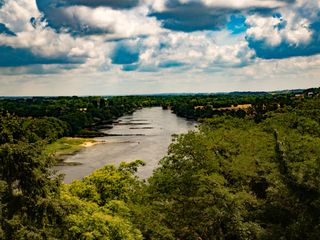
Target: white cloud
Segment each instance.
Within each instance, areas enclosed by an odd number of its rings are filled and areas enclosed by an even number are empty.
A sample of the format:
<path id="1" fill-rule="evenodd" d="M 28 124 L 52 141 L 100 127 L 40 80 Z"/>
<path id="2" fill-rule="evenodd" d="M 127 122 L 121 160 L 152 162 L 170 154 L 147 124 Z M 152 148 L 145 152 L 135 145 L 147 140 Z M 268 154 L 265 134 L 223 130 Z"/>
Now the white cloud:
<path id="1" fill-rule="evenodd" d="M 271 46 L 276 46 L 280 44 L 284 41 L 294 45 L 306 44 L 309 43 L 312 37 L 312 33 L 309 27 L 310 23 L 307 19 L 303 18 L 295 19 L 295 15 L 292 13 L 288 13 L 281 18 L 267 17 L 255 15 L 248 16 L 246 22 L 250 27 L 247 31 L 247 35 L 257 40 L 263 40 Z M 283 27 L 280 25 L 283 24 Z"/>
<path id="2" fill-rule="evenodd" d="M 15 48 L 22 48 L 30 50 L 33 53 L 38 56 L 49 58 L 64 58 L 69 59 L 72 61 L 87 61 L 87 65 L 93 62 L 97 65 L 97 60 L 101 63 L 107 61 L 106 55 L 110 52 L 112 45 L 105 42 L 104 38 L 95 36 L 77 37 L 72 36 L 68 33 L 58 33 L 53 29 L 47 26 L 47 22 L 38 20 L 36 26 L 32 26 L 29 19 L 33 18 L 40 19 L 42 16 L 38 10 L 35 1 L 23 0 L 12 1 L 10 0 L 6 0 L 4 6 L 0 10 L 0 23 L 4 23 L 9 29 L 15 32 L 16 36 L 0 35 L 0 45 L 6 45 Z"/>
<path id="3" fill-rule="evenodd" d="M 286 42 L 292 45 L 296 46 L 303 45 L 307 45 L 312 39 L 314 33 L 310 27 L 313 22 L 318 18 L 319 7 L 316 0 L 311 0 L 307 1 L 303 0 L 297 0 L 295 4 L 290 5 L 290 6 L 278 9 L 278 12 L 281 13 L 281 17 L 266 16 L 255 14 L 248 16 L 246 22 L 250 27 L 247 31 L 247 35 L 252 38 L 256 40 L 261 40 L 265 41 L 268 45 L 273 46 L 277 46 L 283 42 Z"/>
<path id="4" fill-rule="evenodd" d="M 16 76 L 6 76 L 0 75 L 0 95 L 90 95 L 127 94 L 155 93 L 164 92 L 205 92 L 261 90 L 262 91 L 269 90 L 303 88 L 319 86 L 320 65 L 320 55 L 310 57 L 304 57 L 276 60 L 258 60 L 253 64 L 243 68 L 231 68 L 226 71 L 210 72 L 210 73 L 191 70 L 188 73 L 184 72 L 173 72 L 163 71 L 159 73 L 149 72 L 138 72 L 132 73 L 120 72 L 116 69 L 112 69 L 107 72 L 82 72 L 82 74 L 75 74 L 74 70 L 62 74 L 38 75 L 31 74 Z"/>
<path id="5" fill-rule="evenodd" d="M 223 31 L 214 33 L 208 32 L 194 32 L 190 33 L 178 32 L 168 32 L 157 36 L 153 36 L 135 41 L 131 40 L 127 42 L 134 45 L 140 49 L 140 56 L 138 64 L 140 71 L 161 71 L 173 72 L 177 71 L 174 67 L 179 67 L 185 72 L 189 72 L 194 70 L 201 71 L 220 71 L 226 68 L 240 67 L 249 64 L 254 61 L 255 52 L 248 47 L 243 35 L 235 39 L 227 31 Z M 160 67 L 164 65 L 169 65 L 166 70 Z M 169 67 L 171 63 L 173 66 Z"/>
<path id="6" fill-rule="evenodd" d="M 309 57 L 294 57 L 286 59 L 269 60 L 259 59 L 253 64 L 240 69 L 234 69 L 228 72 L 233 76 L 239 76 L 239 79 L 242 79 L 242 83 L 246 85 L 252 89 L 268 90 L 303 88 L 318 87 L 320 83 L 318 77 L 320 73 L 319 64 L 320 66 L 320 55 L 316 55 Z"/>
<path id="7" fill-rule="evenodd" d="M 177 2 L 181 4 L 196 3 L 200 3 L 199 2 L 208 7 L 213 8 L 239 9 L 239 10 L 251 8 L 268 8 L 272 9 L 275 8 L 284 7 L 288 5 L 288 3 L 284 1 L 278 0 L 232 0 L 228 1 L 224 0 L 178 0 Z M 145 0 L 146 3 L 150 5 L 153 10 L 161 12 L 166 10 L 166 4 L 170 2 L 170 0 Z"/>
<path id="8" fill-rule="evenodd" d="M 146 17 L 147 9 L 142 7 L 129 10 L 116 10 L 109 8 L 105 7 L 91 8 L 83 6 L 71 6 L 73 7 L 68 7 L 63 10 L 67 17 L 74 19 L 80 24 L 86 26 L 90 28 L 95 28 L 104 30 L 107 32 L 105 36 L 107 39 L 118 38 L 128 38 L 137 37 L 143 35 L 152 35 L 157 34 L 164 31 L 161 28 L 160 23 L 154 18 Z"/>
<path id="9" fill-rule="evenodd" d="M 49 58 L 58 57 L 84 60 L 85 62 L 73 68 L 61 65 L 38 65 L 13 68 L 0 68 L 0 95 L 39 94 L 39 95 L 54 94 L 117 94 L 130 93 L 199 91 L 206 92 L 241 90 L 267 90 L 281 88 L 307 87 L 318 84 L 320 56 L 274 60 L 255 59 L 255 52 L 249 48 L 243 34 L 233 35 L 226 30 L 220 31 L 177 32 L 162 29 L 160 21 L 148 16 L 150 7 L 159 12 L 166 10 L 166 0 L 145 0 L 143 5 L 128 10 L 116 10 L 104 7 L 94 8 L 75 6 L 64 8 L 63 12 L 85 26 L 105 30 L 100 34 L 87 36 L 83 35 L 73 36 L 66 31 L 59 32 L 49 27 L 46 21 L 37 21 L 36 28 L 29 22 L 32 17 L 39 19 L 43 17 L 37 8 L 35 0 L 5 0 L 5 4 L 0 10 L 0 23 L 4 23 L 9 29 L 16 33 L 16 37 L 0 34 L 0 45 L 7 45 L 16 48 L 25 48 L 40 56 Z M 281 13 L 282 19 L 255 14 L 247 16 L 247 23 L 251 26 L 245 34 L 257 40 L 265 40 L 269 46 L 277 46 L 285 41 L 293 45 L 308 45 L 315 33 L 310 30 L 311 23 L 317 20 L 320 4 L 320 0 L 298 0 L 293 4 L 289 4 L 284 1 L 268 0 L 240 0 L 236 1 L 216 0 L 201 0 L 205 5 L 211 8 L 245 9 L 258 7 L 275 8 Z M 126 38 L 128 45 L 139 48 L 139 71 L 127 73 L 121 70 L 122 65 L 111 65 L 110 54 L 118 43 L 114 41 L 105 41 L 117 38 Z M 160 65 L 167 61 L 186 64 L 161 70 Z M 183 4 L 193 0 L 179 0 Z"/>
<path id="10" fill-rule="evenodd" d="M 159 11 L 160 12 L 165 10 L 166 8 L 166 3 L 169 1 L 167 0 L 144 0 L 144 1 L 147 5 L 151 6 L 152 9 L 156 11 Z"/>
<path id="11" fill-rule="evenodd" d="M 29 1 L 27 0 L 4 0 L 4 4 L 0 9 L 0 22 L 5 23 L 7 27 L 11 29 L 12 31 L 17 32 L 32 30 L 32 26 L 30 22 L 31 17 L 40 17 L 41 15 L 38 10 L 37 8 L 36 1 L 34 0 Z"/>
<path id="12" fill-rule="evenodd" d="M 282 1 L 276 0 L 238 0 L 234 1 L 218 0 L 202 0 L 202 1 L 206 6 L 213 7 L 220 7 L 237 9 L 258 8 L 274 8 L 283 7 L 287 5 L 287 3 Z M 193 0 L 180 0 L 180 2 L 191 2 L 195 0 Z"/>

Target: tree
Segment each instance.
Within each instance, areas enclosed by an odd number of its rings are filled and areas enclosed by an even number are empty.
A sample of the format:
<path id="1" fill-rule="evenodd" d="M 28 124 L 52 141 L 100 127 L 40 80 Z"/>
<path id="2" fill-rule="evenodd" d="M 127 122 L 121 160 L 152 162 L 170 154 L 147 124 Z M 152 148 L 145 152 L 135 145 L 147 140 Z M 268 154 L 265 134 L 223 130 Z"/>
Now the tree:
<path id="1" fill-rule="evenodd" d="M 94 172 L 94 173 L 80 181 L 75 181 L 69 186 L 65 185 L 63 198 L 73 206 L 73 211 L 66 216 L 64 224 L 65 228 L 64 235 L 64 239 L 93 239 L 128 240 L 137 240 L 142 239 L 142 234 L 135 226 L 132 221 L 132 212 L 129 206 L 131 198 L 134 194 L 134 189 L 140 185 L 138 180 L 134 175 L 138 168 L 142 163 L 141 161 L 136 161 L 128 164 L 122 163 L 117 169 L 113 166 L 107 166 Z"/>
<path id="2" fill-rule="evenodd" d="M 45 238 L 49 239 L 57 234 L 55 226 L 60 222 L 63 215 L 63 203 L 59 201 L 59 188 L 61 179 L 57 176 L 53 175 L 51 169 L 55 159 L 43 155 L 41 142 L 36 141 L 33 134 L 25 129 L 21 123 L 21 119 L 8 115 L 1 117 L 0 137 L 3 141 L 0 145 L 0 176 L 1 224 L 1 228 L 3 232 L 3 239 L 41 239 Z"/>

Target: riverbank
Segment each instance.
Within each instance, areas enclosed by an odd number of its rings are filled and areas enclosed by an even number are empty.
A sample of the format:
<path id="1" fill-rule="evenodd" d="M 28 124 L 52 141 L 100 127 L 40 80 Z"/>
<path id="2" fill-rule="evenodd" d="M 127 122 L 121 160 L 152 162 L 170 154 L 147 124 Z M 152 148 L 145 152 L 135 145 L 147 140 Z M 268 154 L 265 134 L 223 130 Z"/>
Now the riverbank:
<path id="1" fill-rule="evenodd" d="M 45 151 L 48 154 L 53 155 L 59 159 L 63 160 L 66 156 L 74 155 L 82 149 L 94 146 L 98 144 L 107 143 L 104 141 L 98 141 L 93 139 L 85 138 L 78 138 L 64 137 L 46 146 Z"/>
<path id="2" fill-rule="evenodd" d="M 58 172 L 65 175 L 64 180 L 65 183 L 70 183 L 74 180 L 79 179 L 91 174 L 95 170 L 101 168 L 106 165 L 114 165 L 118 166 L 122 162 L 130 162 L 137 159 L 143 160 L 147 165 L 140 168 L 137 174 L 141 179 L 145 179 L 151 176 L 154 170 L 158 167 L 158 163 L 167 153 L 168 147 L 172 142 L 172 134 L 181 134 L 186 133 L 190 130 L 194 130 L 195 125 L 194 122 L 178 117 L 170 111 L 157 107 L 153 108 L 145 108 L 137 111 L 132 114 L 121 117 L 114 123 L 112 128 L 101 130 L 106 136 L 99 138 L 94 138 L 94 140 L 105 140 L 107 144 L 87 148 L 74 155 L 66 157 L 65 162 L 55 168 Z M 135 123 L 140 123 L 140 125 L 135 125 Z"/>

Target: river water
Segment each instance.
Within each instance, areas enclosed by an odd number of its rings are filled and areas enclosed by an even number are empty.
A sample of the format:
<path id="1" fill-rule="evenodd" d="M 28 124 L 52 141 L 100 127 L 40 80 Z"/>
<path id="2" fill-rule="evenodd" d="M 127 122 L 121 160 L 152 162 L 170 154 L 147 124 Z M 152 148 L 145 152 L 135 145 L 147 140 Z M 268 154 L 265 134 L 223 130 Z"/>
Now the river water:
<path id="1" fill-rule="evenodd" d="M 100 144 L 84 149 L 78 153 L 68 158 L 64 161 L 68 163 L 75 162 L 80 165 L 72 166 L 62 166 L 58 168 L 59 173 L 65 174 L 64 182 L 69 183 L 73 180 L 82 178 L 90 174 L 95 170 L 109 164 L 113 164 L 118 165 L 121 161 L 129 162 L 133 160 L 143 160 L 146 164 L 146 166 L 141 167 L 137 173 L 140 178 L 147 178 L 151 176 L 154 170 L 158 165 L 159 160 L 165 156 L 172 139 L 172 134 L 177 134 L 186 133 L 190 130 L 194 129 L 197 124 L 193 121 L 189 121 L 182 118 L 178 117 L 169 110 L 163 110 L 160 107 L 146 108 L 136 111 L 131 115 L 124 116 L 118 119 L 119 123 L 115 123 L 112 129 L 107 129 L 102 131 L 113 136 L 95 138 L 99 141 L 103 140 L 108 143 Z"/>

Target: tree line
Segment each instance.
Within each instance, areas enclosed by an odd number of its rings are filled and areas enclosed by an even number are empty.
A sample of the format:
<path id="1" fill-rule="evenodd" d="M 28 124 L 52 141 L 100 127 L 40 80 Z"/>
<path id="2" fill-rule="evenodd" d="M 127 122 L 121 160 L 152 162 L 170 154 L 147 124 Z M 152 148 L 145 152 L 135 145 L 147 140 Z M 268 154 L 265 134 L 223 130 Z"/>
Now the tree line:
<path id="1" fill-rule="evenodd" d="M 71 136 L 82 135 L 90 137 L 90 133 L 94 136 L 98 134 L 94 127 L 100 124 L 107 124 L 124 115 L 131 113 L 140 108 L 161 105 L 151 97 L 142 97 L 138 96 L 126 97 L 111 97 L 107 98 L 101 97 L 75 97 L 37 97 L 29 98 L 7 99 L 0 100 L 0 112 L 13 114 L 24 119 L 24 121 L 32 125 L 37 125 L 33 127 L 43 138 L 46 134 L 50 140 L 54 140 L 62 136 Z M 48 131 L 59 131 L 56 133 L 45 132 Z"/>
<path id="2" fill-rule="evenodd" d="M 50 122 L 53 116 L 42 115 L 32 118 L 30 116 L 3 112 L 0 119 L 0 239 L 7 239 L 136 239 L 184 239 L 188 240 L 213 239 L 317 239 L 320 234 L 320 147 L 320 98 L 317 94 L 302 99 L 291 96 L 285 98 L 288 103 L 277 102 L 277 108 L 261 107 L 261 112 L 253 108 L 252 112 L 240 118 L 227 112 L 202 119 L 198 130 L 174 137 L 167 154 L 160 162 L 152 177 L 146 180 L 139 180 L 135 174 L 138 168 L 144 164 L 141 160 L 121 164 L 120 166 L 106 166 L 96 171 L 82 180 L 78 180 L 68 185 L 62 183 L 62 176 L 57 175 L 52 169 L 56 159 L 44 154 L 43 148 L 47 142 L 40 127 L 46 128 L 41 121 Z M 160 97 L 154 104 L 173 100 L 184 102 L 185 96 L 166 97 Z M 68 123 L 57 117 L 51 124 L 61 132 Z M 278 99 L 268 96 L 258 96 L 262 107 Z M 31 120 L 39 123 L 30 124 Z"/>

